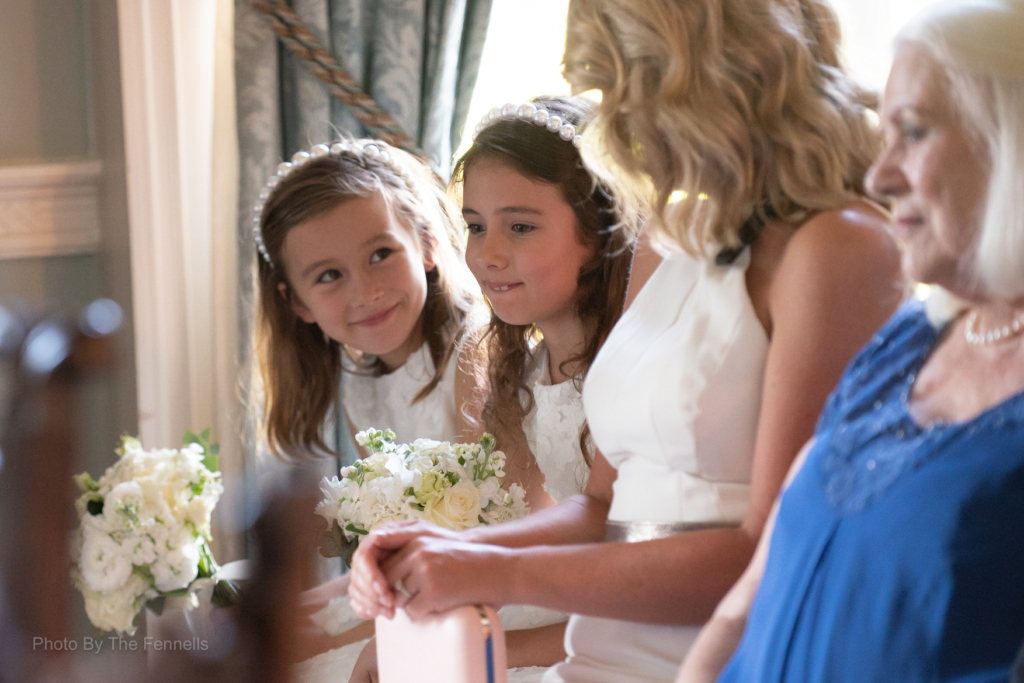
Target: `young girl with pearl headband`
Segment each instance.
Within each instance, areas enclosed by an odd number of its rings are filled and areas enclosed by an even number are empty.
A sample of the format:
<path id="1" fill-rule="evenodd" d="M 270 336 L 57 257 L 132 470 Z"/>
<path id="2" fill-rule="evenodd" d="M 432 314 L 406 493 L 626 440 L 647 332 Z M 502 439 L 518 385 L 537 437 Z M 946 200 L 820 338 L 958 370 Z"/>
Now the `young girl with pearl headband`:
<path id="1" fill-rule="evenodd" d="M 472 367 L 458 365 L 457 343 L 464 337 L 479 295 L 461 259 L 462 245 L 447 198 L 429 170 L 411 156 L 380 141 L 362 140 L 315 146 L 281 165 L 260 196 L 254 230 L 259 256 L 257 330 L 257 355 L 265 389 L 265 436 L 272 451 L 298 460 L 329 451 L 323 433 L 325 418 L 340 397 L 353 429 L 392 428 L 400 438 L 474 439 L 477 430 L 460 389 L 473 386 Z"/>
<path id="2" fill-rule="evenodd" d="M 259 196 L 253 230 L 258 253 L 257 358 L 264 386 L 263 433 L 272 452 L 285 459 L 305 460 L 331 452 L 323 434 L 330 415 L 343 408 L 352 432 L 372 427 L 393 429 L 403 442 L 421 438 L 475 442 L 480 434 L 476 344 L 463 343 L 482 322 L 479 291 L 462 259 L 463 235 L 445 190 L 421 161 L 380 141 L 365 139 L 317 145 L 282 164 Z M 311 623 L 301 640 L 309 656 L 371 635 L 370 624 L 347 632 L 328 624 L 345 621 L 343 605 Z M 343 576 L 302 594 L 303 610 L 312 615 L 346 593 L 349 577 Z"/>
<path id="3" fill-rule="evenodd" d="M 473 145 L 454 165 L 451 187 L 460 198 L 468 233 L 466 259 L 489 304 L 492 316 L 483 338 L 488 350 L 489 397 L 483 411 L 487 429 L 504 437 L 505 449 L 521 433 L 535 459 L 535 474 L 543 473 L 547 492 L 558 501 L 580 492 L 585 483 L 591 448 L 580 397 L 583 377 L 622 310 L 631 256 L 631 231 L 620 226 L 610 193 L 585 169 L 580 156 L 581 128 L 594 106 L 585 99 L 567 97 L 535 100 L 519 105 L 508 104 L 492 110 L 477 127 Z M 534 510 L 545 505 L 531 500 Z"/>

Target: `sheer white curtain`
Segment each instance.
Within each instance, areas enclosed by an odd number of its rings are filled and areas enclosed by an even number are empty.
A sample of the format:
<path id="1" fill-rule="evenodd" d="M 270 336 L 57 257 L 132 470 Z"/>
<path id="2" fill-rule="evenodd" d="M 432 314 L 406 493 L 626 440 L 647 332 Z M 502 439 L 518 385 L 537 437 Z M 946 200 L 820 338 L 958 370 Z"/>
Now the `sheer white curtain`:
<path id="1" fill-rule="evenodd" d="M 237 139 L 234 120 L 233 0 L 122 0 L 118 1 L 128 189 L 140 436 L 147 447 L 177 446 L 186 429 L 200 430 L 209 427 L 221 445 L 221 471 L 229 478 L 241 472 L 237 390 L 238 347 L 236 214 L 237 198 Z M 222 503 L 215 519 L 215 549 L 221 562 L 239 557 L 241 539 L 227 530 L 236 526 L 225 521 L 233 506 Z"/>

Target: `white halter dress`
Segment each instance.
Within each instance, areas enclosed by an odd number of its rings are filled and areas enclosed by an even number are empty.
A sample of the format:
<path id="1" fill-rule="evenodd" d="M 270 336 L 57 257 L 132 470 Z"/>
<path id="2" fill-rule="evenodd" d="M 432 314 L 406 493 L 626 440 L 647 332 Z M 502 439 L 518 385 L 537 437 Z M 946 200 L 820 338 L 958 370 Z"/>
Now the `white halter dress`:
<path id="1" fill-rule="evenodd" d="M 747 249 L 731 267 L 673 252 L 658 267 L 610 335 L 589 372 L 583 392 L 587 416 L 596 445 L 618 472 L 609 520 L 624 522 L 696 523 L 728 524 L 741 522 L 749 503 L 751 470 L 768 344 L 767 336 L 754 311 L 746 289 L 745 274 L 750 255 Z M 573 615 L 566 633 L 567 660 L 547 671 L 543 683 L 620 683 L 624 682 L 671 683 L 700 626 L 665 626 Z M 637 571 L 671 571 L 670 567 L 637 567 Z"/>

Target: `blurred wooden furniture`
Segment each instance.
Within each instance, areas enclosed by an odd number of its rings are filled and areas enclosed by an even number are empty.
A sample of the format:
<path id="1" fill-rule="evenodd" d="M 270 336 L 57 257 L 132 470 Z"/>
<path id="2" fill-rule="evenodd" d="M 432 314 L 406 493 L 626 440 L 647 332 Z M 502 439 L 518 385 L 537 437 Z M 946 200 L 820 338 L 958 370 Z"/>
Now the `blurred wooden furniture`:
<path id="1" fill-rule="evenodd" d="M 109 683 L 144 679 L 151 683 L 166 681 L 264 683 L 286 683 L 291 677 L 291 665 L 296 660 L 298 625 L 297 593 L 313 583 L 316 535 L 310 522 L 318 497 L 318 474 L 311 469 L 295 468 L 288 480 L 266 504 L 251 529 L 256 556 L 253 579 L 243 586 L 241 605 L 227 612 L 220 628 L 232 633 L 209 651 L 175 653 L 157 671 L 125 673 L 115 657 L 104 660 L 104 669 L 83 674 L 81 649 L 40 645 L 73 642 L 70 625 L 72 600 L 81 600 L 70 581 L 69 541 L 76 522 L 73 503 L 78 494 L 73 482 L 80 440 L 77 418 L 80 380 L 110 368 L 114 352 L 113 335 L 121 323 L 120 311 L 113 302 L 102 300 L 89 305 L 75 321 L 53 316 L 45 317 L 0 306 L 0 683 L 100 680 Z"/>
<path id="2" fill-rule="evenodd" d="M 69 608 L 73 589 L 69 580 L 68 537 L 74 525 L 73 501 L 76 494 L 72 478 L 76 461 L 78 439 L 76 416 L 78 382 L 85 374 L 100 372 L 109 367 L 113 352 L 110 335 L 120 326 L 121 311 L 113 301 L 99 300 L 85 308 L 76 320 L 37 316 L 0 307 L 0 520 L 0 681 L 31 680 L 61 657 L 59 649 L 39 644 L 63 642 L 69 635 Z"/>

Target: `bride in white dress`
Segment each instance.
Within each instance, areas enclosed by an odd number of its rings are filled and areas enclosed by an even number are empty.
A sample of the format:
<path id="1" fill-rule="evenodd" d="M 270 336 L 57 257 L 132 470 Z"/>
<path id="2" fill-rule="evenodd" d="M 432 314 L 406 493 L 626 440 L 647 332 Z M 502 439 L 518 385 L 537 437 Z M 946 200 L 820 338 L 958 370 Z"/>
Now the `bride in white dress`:
<path id="1" fill-rule="evenodd" d="M 597 453 L 585 493 L 513 524 L 455 534 L 430 527 L 381 529 L 366 539 L 355 559 L 350 593 L 356 611 L 368 616 L 402 607 L 414 617 L 464 604 L 528 603 L 575 613 L 566 632 L 567 660 L 546 672 L 544 682 L 671 681 L 695 633 L 747 563 L 790 462 L 811 434 L 821 407 L 849 359 L 895 309 L 903 294 L 897 252 L 882 213 L 859 197 L 861 180 L 876 142 L 851 82 L 838 70 L 836 20 L 821 3 L 647 0 L 572 0 L 565 74 L 576 90 L 601 89 L 603 97 L 589 142 L 612 158 L 624 178 L 654 184 L 656 215 L 634 258 L 629 306 L 592 365 L 583 394 Z M 383 589 L 400 578 L 412 597 Z M 403 548 L 399 561 L 379 562 L 382 552 Z"/>

